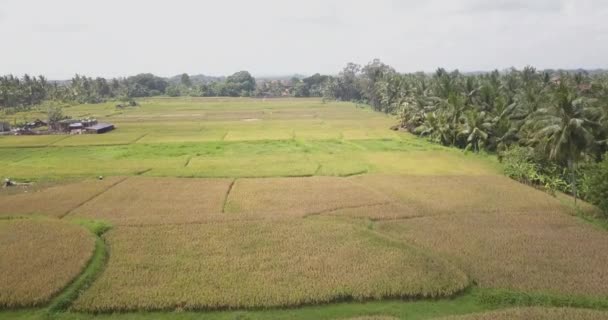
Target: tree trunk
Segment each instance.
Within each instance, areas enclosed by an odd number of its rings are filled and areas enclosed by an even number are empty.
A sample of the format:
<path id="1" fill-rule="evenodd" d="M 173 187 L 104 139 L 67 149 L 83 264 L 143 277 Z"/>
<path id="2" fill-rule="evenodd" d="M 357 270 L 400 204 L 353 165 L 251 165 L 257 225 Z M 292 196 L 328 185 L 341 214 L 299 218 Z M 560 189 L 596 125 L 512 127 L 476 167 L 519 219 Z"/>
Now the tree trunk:
<path id="1" fill-rule="evenodd" d="M 571 182 L 572 194 L 574 198 L 574 201 L 576 207 L 577 201 L 577 193 L 576 178 L 576 174 L 575 170 L 576 164 L 573 160 L 569 160 L 568 162 L 570 171 L 571 173 Z"/>

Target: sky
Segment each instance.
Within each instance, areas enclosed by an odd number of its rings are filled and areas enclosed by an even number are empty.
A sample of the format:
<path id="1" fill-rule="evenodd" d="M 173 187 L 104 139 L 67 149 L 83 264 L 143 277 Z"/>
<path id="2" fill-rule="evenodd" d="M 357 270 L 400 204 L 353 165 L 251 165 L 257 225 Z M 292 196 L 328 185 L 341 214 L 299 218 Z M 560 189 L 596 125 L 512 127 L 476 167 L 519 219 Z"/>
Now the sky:
<path id="1" fill-rule="evenodd" d="M 482 71 L 530 65 L 540 68 L 608 68 L 608 0 L 293 0 L 182 0 L 160 1 L 111 0 L 97 1 L 75 0 L 0 0 L 0 74 L 42 74 L 51 79 L 67 79 L 77 73 L 91 76 L 118 77 L 147 72 L 169 77 L 181 73 L 215 75 L 226 75 L 242 70 L 248 70 L 255 76 L 325 73 L 336 74 L 349 62 L 365 64 L 376 57 L 401 72 L 432 71 L 439 67 L 464 71 Z"/>

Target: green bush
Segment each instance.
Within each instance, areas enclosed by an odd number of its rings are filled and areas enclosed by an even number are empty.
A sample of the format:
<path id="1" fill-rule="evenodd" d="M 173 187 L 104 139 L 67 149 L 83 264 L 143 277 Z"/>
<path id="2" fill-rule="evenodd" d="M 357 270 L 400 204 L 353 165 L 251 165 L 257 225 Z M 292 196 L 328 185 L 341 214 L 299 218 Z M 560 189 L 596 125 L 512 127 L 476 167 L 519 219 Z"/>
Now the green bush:
<path id="1" fill-rule="evenodd" d="M 556 191 L 567 191 L 570 187 L 568 183 L 563 179 L 558 166 L 552 163 L 543 163 L 536 159 L 533 149 L 516 146 L 506 150 L 500 155 L 500 159 L 503 165 L 505 175 L 520 182 L 542 188 L 554 196 Z"/>
<path id="2" fill-rule="evenodd" d="M 608 216 L 608 160 L 606 157 L 602 162 L 589 168 L 585 175 L 584 182 L 586 190 L 586 199 L 597 206 Z"/>

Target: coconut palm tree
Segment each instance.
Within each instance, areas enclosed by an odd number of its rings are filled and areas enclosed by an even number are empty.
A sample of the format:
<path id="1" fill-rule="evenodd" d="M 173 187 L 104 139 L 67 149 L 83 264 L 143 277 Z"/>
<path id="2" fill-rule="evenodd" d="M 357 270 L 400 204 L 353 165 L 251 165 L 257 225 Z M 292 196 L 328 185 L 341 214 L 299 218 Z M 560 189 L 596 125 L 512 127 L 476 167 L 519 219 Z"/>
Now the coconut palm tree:
<path id="1" fill-rule="evenodd" d="M 556 90 L 551 104 L 546 108 L 541 108 L 534 113 L 531 118 L 537 130 L 530 142 L 542 148 L 548 153 L 549 159 L 567 163 L 571 176 L 572 193 L 576 204 L 577 195 L 576 184 L 576 168 L 578 163 L 584 156 L 586 151 L 594 142 L 593 129 L 600 125 L 589 115 L 593 113 L 593 108 L 586 99 L 577 97 L 573 89 L 562 82 Z"/>
<path id="2" fill-rule="evenodd" d="M 472 150 L 475 152 L 479 152 L 481 148 L 484 148 L 488 141 L 493 125 L 491 121 L 484 111 L 479 112 L 476 110 L 470 110 L 466 113 L 465 122 L 458 133 L 459 136 L 466 137 L 466 145 L 465 150 Z"/>

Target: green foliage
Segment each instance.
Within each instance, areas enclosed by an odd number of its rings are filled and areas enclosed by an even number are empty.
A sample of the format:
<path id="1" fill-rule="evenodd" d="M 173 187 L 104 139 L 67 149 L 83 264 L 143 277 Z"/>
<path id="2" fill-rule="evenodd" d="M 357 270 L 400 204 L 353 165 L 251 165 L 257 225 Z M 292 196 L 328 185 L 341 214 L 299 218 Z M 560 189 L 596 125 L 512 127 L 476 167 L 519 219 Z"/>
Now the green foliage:
<path id="1" fill-rule="evenodd" d="M 112 228 L 112 225 L 107 222 L 99 220 L 77 219 L 73 219 L 72 222 L 86 228 L 87 229 L 94 234 L 98 236 L 100 236 Z"/>
<path id="2" fill-rule="evenodd" d="M 514 146 L 501 153 L 500 159 L 503 165 L 505 175 L 513 179 L 526 184 L 543 188 L 554 196 L 556 191 L 563 191 L 569 187 L 565 180 L 563 180 L 557 172 L 555 164 L 542 164 L 535 159 L 533 150 L 529 148 Z"/>
<path id="3" fill-rule="evenodd" d="M 58 126 L 60 121 L 66 118 L 66 117 L 63 113 L 63 109 L 59 106 L 49 106 L 47 110 L 47 118 L 49 127 L 56 129 L 58 129 Z"/>
<path id="4" fill-rule="evenodd" d="M 608 216 L 608 159 L 604 159 L 602 162 L 589 168 L 586 172 L 583 185 L 585 186 L 586 199 L 600 208 Z"/>

